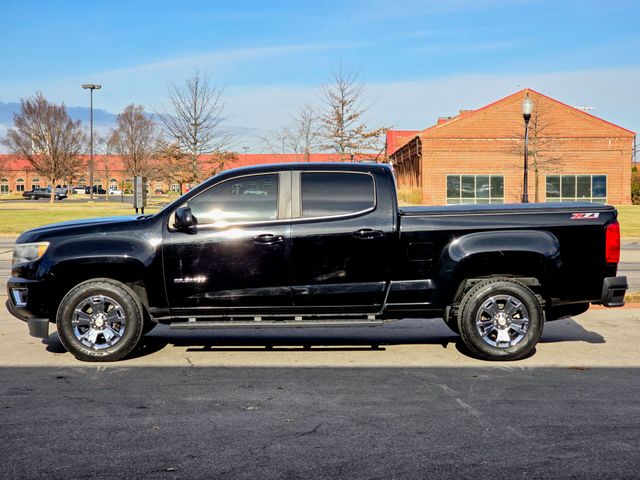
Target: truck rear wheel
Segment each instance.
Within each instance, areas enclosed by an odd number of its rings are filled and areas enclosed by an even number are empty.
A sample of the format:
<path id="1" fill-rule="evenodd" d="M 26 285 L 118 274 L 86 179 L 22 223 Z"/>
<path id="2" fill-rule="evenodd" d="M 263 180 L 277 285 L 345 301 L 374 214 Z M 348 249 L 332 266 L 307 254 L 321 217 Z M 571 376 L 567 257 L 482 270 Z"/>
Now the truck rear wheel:
<path id="1" fill-rule="evenodd" d="M 458 327 L 464 343 L 474 355 L 481 359 L 494 360 L 515 360 L 527 357 L 535 351 L 535 347 L 542 333 L 544 321 L 543 310 L 535 294 L 523 284 L 509 279 L 492 279 L 480 282 L 468 291 L 462 299 L 458 313 Z"/>
<path id="2" fill-rule="evenodd" d="M 56 322 L 60 340 L 67 350 L 78 359 L 84 361 L 117 361 L 129 354 L 137 345 L 142 335 L 144 323 L 143 308 L 134 292 L 124 284 L 110 279 L 95 279 L 78 284 L 66 294 L 58 308 Z"/>

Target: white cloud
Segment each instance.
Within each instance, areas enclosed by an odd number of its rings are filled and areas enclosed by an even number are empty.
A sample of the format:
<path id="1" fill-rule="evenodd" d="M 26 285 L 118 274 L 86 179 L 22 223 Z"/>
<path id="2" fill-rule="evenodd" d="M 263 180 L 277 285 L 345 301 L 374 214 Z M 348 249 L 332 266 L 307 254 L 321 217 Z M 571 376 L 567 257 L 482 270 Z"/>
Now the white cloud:
<path id="1" fill-rule="evenodd" d="M 367 99 L 372 106 L 366 117 L 371 127 L 386 126 L 398 129 L 422 129 L 434 124 L 439 116 L 455 115 L 460 109 L 476 109 L 521 89 L 528 87 L 574 106 L 590 105 L 598 108 L 592 114 L 636 132 L 640 132 L 640 118 L 636 112 L 640 100 L 637 87 L 640 83 L 640 67 L 629 67 L 560 72 L 495 74 L 470 74 L 445 76 L 419 80 L 378 83 L 368 83 L 366 91 Z M 319 104 L 318 88 L 290 85 L 264 86 L 227 87 L 224 97 L 228 128 L 237 134 L 235 147 L 250 146 L 252 153 L 264 150 L 258 137 L 289 123 L 289 117 L 303 104 Z M 124 105 L 134 100 L 145 105 L 149 109 L 159 102 L 157 96 L 143 97 L 144 91 L 139 96 L 128 91 L 123 99 Z"/>
<path id="2" fill-rule="evenodd" d="M 173 73 L 177 70 L 182 71 L 197 68 L 205 70 L 209 67 L 215 67 L 276 57 L 356 47 L 358 45 L 350 44 L 328 42 L 330 43 L 318 43 L 237 49 L 198 53 L 164 59 L 133 66 L 92 73 L 87 76 L 108 80 L 142 74 L 144 75 L 157 74 L 161 72 L 169 72 Z"/>
<path id="3" fill-rule="evenodd" d="M 527 87 L 574 106 L 588 105 L 598 107 L 592 114 L 634 131 L 640 131 L 640 119 L 637 114 L 637 106 L 639 102 L 637 86 L 640 82 L 640 67 L 627 68 L 524 74 L 483 74 L 446 76 L 430 79 L 367 84 L 366 95 L 373 105 L 367 115 L 371 127 L 388 126 L 398 129 L 422 129 L 434 124 L 440 116 L 454 115 L 461 109 L 476 109 Z M 255 152 L 261 148 L 258 136 L 286 124 L 299 106 L 306 103 L 318 104 L 317 89 L 283 86 L 267 87 L 228 88 L 226 97 L 227 115 L 234 124 L 255 128 L 257 135 L 242 137 L 239 141 L 244 145 L 250 145 Z"/>

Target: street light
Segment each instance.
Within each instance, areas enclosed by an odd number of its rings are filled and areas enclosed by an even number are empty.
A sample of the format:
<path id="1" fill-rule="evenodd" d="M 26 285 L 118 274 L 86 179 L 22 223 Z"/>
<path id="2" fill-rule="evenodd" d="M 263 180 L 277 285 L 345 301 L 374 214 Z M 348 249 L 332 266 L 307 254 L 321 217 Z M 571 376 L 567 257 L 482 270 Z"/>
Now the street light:
<path id="1" fill-rule="evenodd" d="M 528 200 L 528 126 L 533 108 L 533 103 L 529 97 L 529 94 L 527 93 L 524 100 L 522 104 L 522 111 L 525 124 L 524 147 L 524 171 L 523 188 L 522 203 L 529 203 Z"/>
<path id="2" fill-rule="evenodd" d="M 82 89 L 90 89 L 90 173 L 90 200 L 93 201 L 94 179 L 94 160 L 93 137 L 93 91 L 101 89 L 101 85 L 97 84 L 82 84 Z"/>

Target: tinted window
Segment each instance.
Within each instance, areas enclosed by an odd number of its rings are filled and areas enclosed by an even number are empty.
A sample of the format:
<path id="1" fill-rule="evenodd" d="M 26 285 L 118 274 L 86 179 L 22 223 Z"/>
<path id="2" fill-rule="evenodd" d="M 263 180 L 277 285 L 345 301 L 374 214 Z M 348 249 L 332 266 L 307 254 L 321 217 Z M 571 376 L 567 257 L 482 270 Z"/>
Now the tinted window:
<path id="1" fill-rule="evenodd" d="M 566 175 L 568 176 L 562 176 L 562 188 L 561 192 L 563 197 L 575 197 L 576 189 L 576 176 L 570 175 L 572 176 Z"/>
<path id="2" fill-rule="evenodd" d="M 548 175 L 546 181 L 546 199 L 555 198 L 560 198 L 560 176 Z"/>
<path id="3" fill-rule="evenodd" d="M 189 205 L 199 224 L 212 224 L 224 226 L 229 223 L 277 220 L 278 174 L 271 174 L 242 177 L 226 181 L 211 188 L 189 201 Z"/>
<path id="4" fill-rule="evenodd" d="M 594 197 L 606 197 L 606 176 L 600 175 L 593 175 L 593 186 L 592 191 Z"/>
<path id="5" fill-rule="evenodd" d="M 369 209 L 374 206 L 374 189 L 372 176 L 364 174 L 342 173 L 317 173 L 302 173 L 301 183 L 302 197 L 302 217 L 322 217 L 349 214 Z"/>

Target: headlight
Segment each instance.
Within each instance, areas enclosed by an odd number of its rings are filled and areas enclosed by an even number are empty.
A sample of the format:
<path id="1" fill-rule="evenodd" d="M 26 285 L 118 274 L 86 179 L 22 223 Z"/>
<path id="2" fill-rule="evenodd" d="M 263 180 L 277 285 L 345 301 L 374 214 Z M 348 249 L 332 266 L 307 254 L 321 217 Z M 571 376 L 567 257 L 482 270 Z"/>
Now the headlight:
<path id="1" fill-rule="evenodd" d="M 32 262 L 42 257 L 46 251 L 49 245 L 49 242 L 40 242 L 36 243 L 32 243 L 16 244 L 14 247 L 12 263 L 13 265 L 18 264 Z"/>

